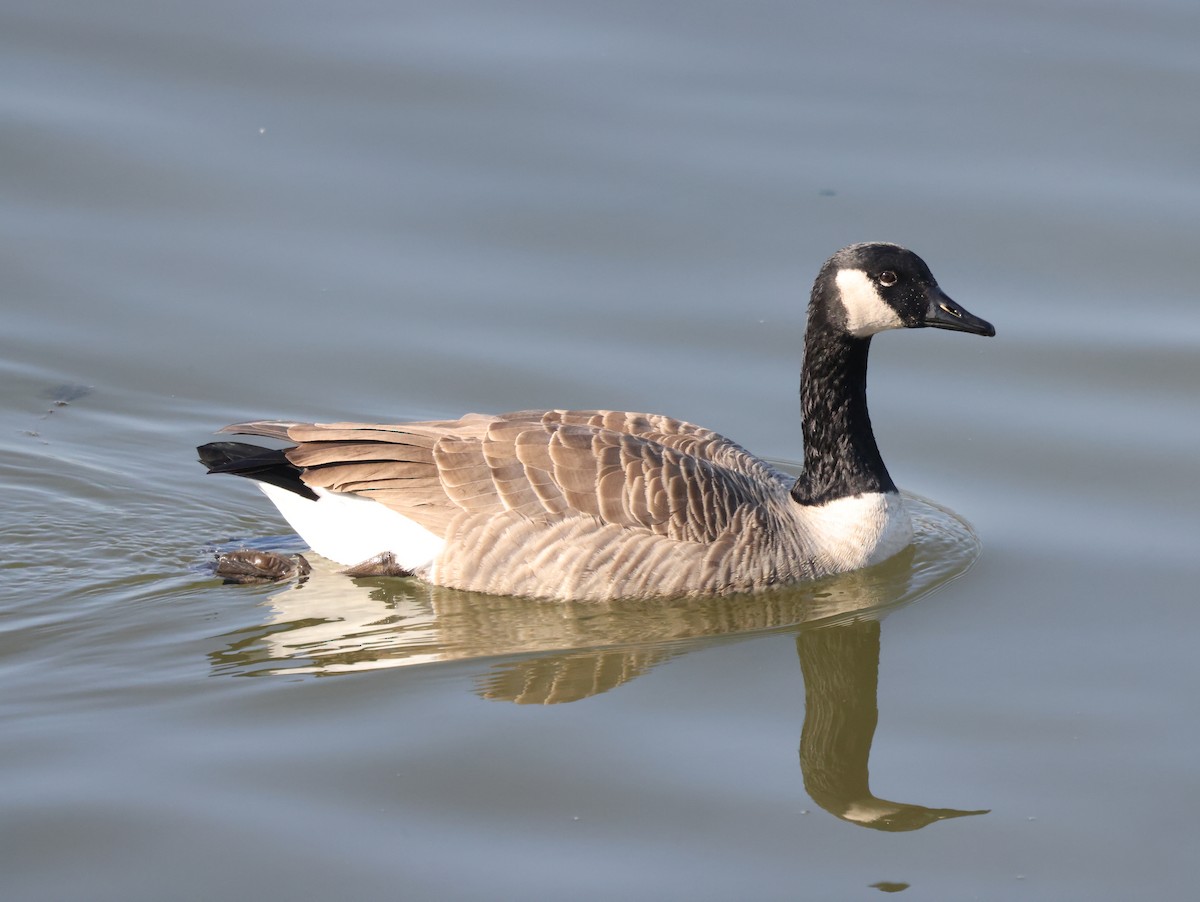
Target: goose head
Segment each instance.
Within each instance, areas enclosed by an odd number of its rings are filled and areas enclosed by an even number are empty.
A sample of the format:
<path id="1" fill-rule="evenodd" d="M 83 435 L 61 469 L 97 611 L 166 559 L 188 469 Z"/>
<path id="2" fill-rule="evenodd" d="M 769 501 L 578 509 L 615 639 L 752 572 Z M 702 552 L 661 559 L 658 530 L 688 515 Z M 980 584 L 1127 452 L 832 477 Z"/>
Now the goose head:
<path id="1" fill-rule="evenodd" d="M 925 262 L 911 250 L 889 243 L 864 243 L 846 247 L 832 256 L 821 270 L 814 287 L 811 317 L 822 319 L 836 330 L 855 338 L 865 339 L 885 330 L 928 327 L 959 331 L 990 337 L 996 334 L 990 323 L 970 313 L 943 292 Z"/>

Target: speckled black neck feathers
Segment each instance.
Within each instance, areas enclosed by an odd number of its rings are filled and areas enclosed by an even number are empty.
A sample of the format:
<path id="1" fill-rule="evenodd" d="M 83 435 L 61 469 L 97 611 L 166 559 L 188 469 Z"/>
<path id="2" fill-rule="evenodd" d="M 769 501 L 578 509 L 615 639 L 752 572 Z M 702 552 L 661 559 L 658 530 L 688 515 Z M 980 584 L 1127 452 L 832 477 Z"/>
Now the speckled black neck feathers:
<path id="1" fill-rule="evenodd" d="M 866 379 L 870 338 L 854 338 L 828 319 L 827 310 L 817 306 L 810 316 L 805 341 L 805 352 L 801 384 L 804 452 L 804 471 L 792 488 L 792 497 L 801 504 L 815 505 L 868 492 L 895 492 L 896 488 L 883 462 L 874 438 L 866 403 Z"/>

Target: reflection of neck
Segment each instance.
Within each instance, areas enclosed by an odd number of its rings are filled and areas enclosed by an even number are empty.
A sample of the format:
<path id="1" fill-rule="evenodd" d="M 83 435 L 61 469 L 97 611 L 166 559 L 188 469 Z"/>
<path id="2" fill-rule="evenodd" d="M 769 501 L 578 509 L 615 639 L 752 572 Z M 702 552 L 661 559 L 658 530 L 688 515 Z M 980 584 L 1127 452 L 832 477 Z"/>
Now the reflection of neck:
<path id="1" fill-rule="evenodd" d="M 875 798 L 869 787 L 869 756 L 878 719 L 877 692 L 880 645 L 880 622 L 866 620 L 831 627 L 802 630 L 796 638 L 805 686 L 805 715 L 800 744 L 800 762 L 805 789 L 816 804 L 839 818 L 876 829 L 891 831 L 914 830 L 946 818 L 987 812 L 930 808 Z"/>
<path id="2" fill-rule="evenodd" d="M 801 765 L 805 789 L 818 805 L 840 817 L 855 801 L 871 798 L 868 782 L 868 759 L 878 718 L 876 695 L 880 646 L 880 626 L 879 621 L 867 620 L 842 626 L 800 631 L 797 641 L 805 688 L 805 715 L 800 744 Z"/>
<path id="3" fill-rule="evenodd" d="M 818 504 L 867 492 L 895 492 L 896 488 L 883 462 L 875 440 L 867 408 L 866 393 L 867 367 L 870 339 L 852 337 L 823 322 L 810 320 L 806 336 L 801 385 L 802 429 L 804 447 L 804 468 L 792 491 L 793 497 L 802 504 Z"/>

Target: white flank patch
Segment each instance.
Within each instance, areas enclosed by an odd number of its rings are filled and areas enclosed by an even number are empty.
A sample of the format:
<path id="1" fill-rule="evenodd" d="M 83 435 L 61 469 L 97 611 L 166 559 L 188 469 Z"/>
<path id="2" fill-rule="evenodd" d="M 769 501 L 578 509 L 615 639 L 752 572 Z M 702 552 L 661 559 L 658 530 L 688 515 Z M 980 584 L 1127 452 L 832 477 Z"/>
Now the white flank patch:
<path id="1" fill-rule="evenodd" d="M 862 270 L 844 269 L 837 272 L 835 280 L 846 315 L 847 331 L 856 337 L 865 338 L 882 331 L 903 327 L 903 323 L 894 309 L 883 300 L 870 278 Z"/>
<path id="2" fill-rule="evenodd" d="M 897 493 L 868 493 L 837 499 L 818 506 L 806 506 L 801 509 L 805 524 L 810 530 L 822 558 L 833 572 L 846 572 L 884 561 L 907 547 L 912 542 L 912 526 L 902 498 Z"/>
<path id="3" fill-rule="evenodd" d="M 346 566 L 356 565 L 385 552 L 391 552 L 403 568 L 416 571 L 428 564 L 441 550 L 445 543 L 443 539 L 408 518 L 373 500 L 348 493 L 336 493 L 319 488 L 315 489 L 320 498 L 314 501 L 270 484 L 257 483 L 293 528 L 316 553 Z"/>

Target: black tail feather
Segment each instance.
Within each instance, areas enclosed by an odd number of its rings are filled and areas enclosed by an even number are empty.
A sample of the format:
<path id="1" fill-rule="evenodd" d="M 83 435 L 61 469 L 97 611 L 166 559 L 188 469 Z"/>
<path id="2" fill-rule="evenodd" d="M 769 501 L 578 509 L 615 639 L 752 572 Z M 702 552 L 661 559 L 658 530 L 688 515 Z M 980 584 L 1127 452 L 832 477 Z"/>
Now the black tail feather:
<path id="1" fill-rule="evenodd" d="M 300 470 L 288 461 L 284 449 L 272 449 L 241 442 L 214 442 L 197 447 L 200 462 L 207 467 L 209 473 L 226 473 L 244 477 L 276 486 L 295 493 L 310 500 L 318 500 L 319 496 L 300 479 Z"/>

